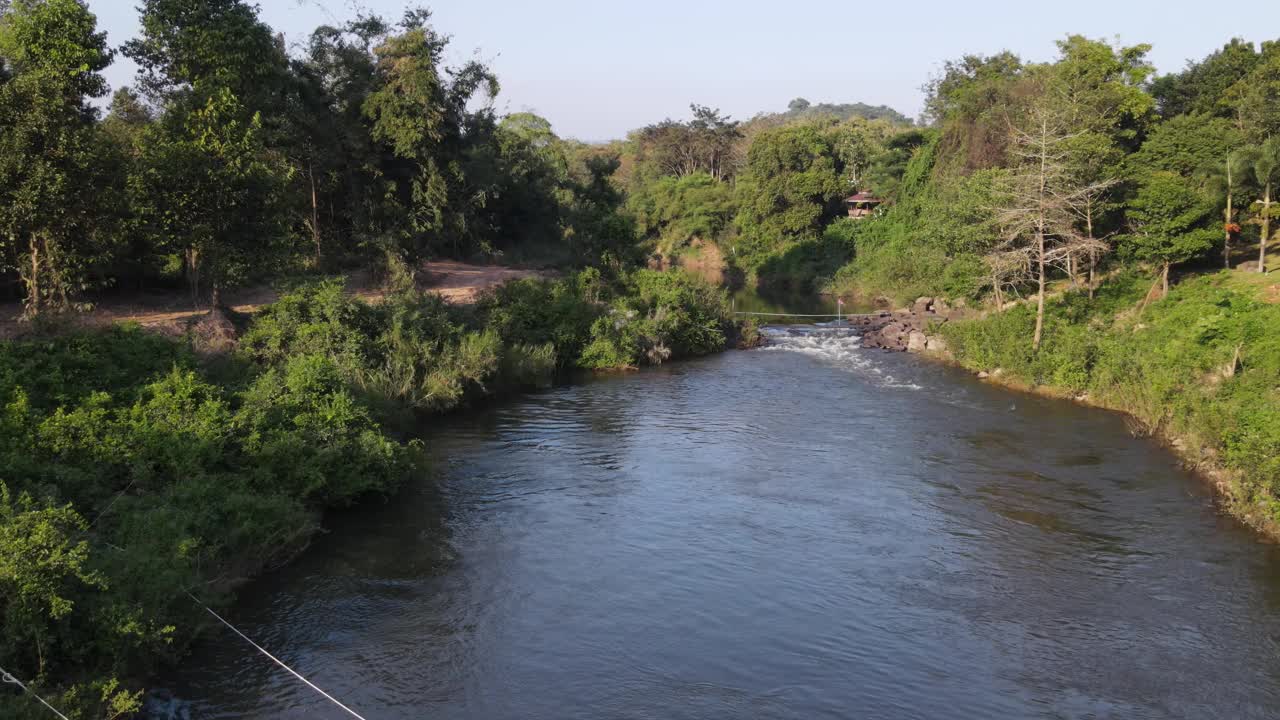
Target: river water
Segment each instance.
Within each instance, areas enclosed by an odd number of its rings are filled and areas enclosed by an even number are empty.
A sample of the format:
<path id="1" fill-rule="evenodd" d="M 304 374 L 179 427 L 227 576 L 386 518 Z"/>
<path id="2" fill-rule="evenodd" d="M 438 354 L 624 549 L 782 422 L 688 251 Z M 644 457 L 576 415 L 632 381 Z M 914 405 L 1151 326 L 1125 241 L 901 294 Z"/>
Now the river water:
<path id="1" fill-rule="evenodd" d="M 1280 554 L 1217 511 L 1206 490 L 1160 446 L 1130 436 L 1118 415 L 998 389 L 913 357 L 860 350 L 856 338 L 801 333 L 779 337 L 773 347 L 674 364 L 526 396 L 426 428 L 438 470 L 391 500 L 328 517 L 331 530 L 298 562 L 249 587 L 228 619 L 369 720 L 393 719 L 748 718 L 1280 718 Z M 202 643 L 170 684 L 197 720 L 228 718 L 341 718 L 343 713 L 225 631 Z"/>

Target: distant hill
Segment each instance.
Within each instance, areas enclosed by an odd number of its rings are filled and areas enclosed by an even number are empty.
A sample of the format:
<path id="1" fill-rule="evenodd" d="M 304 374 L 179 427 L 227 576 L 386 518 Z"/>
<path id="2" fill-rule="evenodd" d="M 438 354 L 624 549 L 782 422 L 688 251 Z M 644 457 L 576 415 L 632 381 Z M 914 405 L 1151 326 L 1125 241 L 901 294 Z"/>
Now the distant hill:
<path id="1" fill-rule="evenodd" d="M 874 106 L 859 102 L 838 104 L 826 103 L 813 104 L 803 98 L 798 98 L 789 102 L 787 111 L 780 113 L 764 113 L 761 117 L 768 116 L 786 121 L 825 118 L 834 118 L 841 121 L 856 117 L 868 119 L 883 119 L 897 124 L 912 125 L 913 120 L 892 108 L 884 105 Z"/>

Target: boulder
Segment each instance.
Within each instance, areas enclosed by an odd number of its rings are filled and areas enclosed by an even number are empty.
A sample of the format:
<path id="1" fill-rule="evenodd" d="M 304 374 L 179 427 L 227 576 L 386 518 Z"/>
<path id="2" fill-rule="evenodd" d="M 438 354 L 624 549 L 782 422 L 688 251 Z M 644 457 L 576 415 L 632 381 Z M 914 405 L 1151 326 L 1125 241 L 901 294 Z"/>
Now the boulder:
<path id="1" fill-rule="evenodd" d="M 926 349 L 931 352 L 946 352 L 948 349 L 946 342 L 941 336 L 932 336 L 927 338 L 927 342 Z"/>
<path id="2" fill-rule="evenodd" d="M 928 344 L 928 340 L 926 335 L 919 331 L 911 331 L 908 336 L 907 345 L 908 352 L 920 352 L 926 349 Z"/>
<path id="3" fill-rule="evenodd" d="M 930 297 L 924 296 L 918 298 L 912 306 L 912 311 L 916 313 L 928 313 L 934 304 L 934 299 Z"/>
<path id="4" fill-rule="evenodd" d="M 981 371 L 976 374 L 979 379 L 986 379 L 990 377 L 989 373 L 985 371 Z"/>
<path id="5" fill-rule="evenodd" d="M 932 310 L 938 314 L 946 314 L 950 312 L 951 308 L 945 299 L 939 298 L 934 300 Z"/>

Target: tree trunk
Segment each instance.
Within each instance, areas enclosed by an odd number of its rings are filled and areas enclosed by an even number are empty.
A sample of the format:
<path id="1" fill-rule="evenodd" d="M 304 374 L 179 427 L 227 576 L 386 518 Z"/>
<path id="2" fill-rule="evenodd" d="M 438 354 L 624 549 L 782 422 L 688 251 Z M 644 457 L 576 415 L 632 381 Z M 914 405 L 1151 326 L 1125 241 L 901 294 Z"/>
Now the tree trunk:
<path id="1" fill-rule="evenodd" d="M 1265 259 L 1267 244 L 1270 232 L 1270 208 L 1272 203 L 1271 196 L 1271 183 L 1266 183 L 1264 192 L 1261 225 L 1260 248 L 1259 252 L 1258 273 L 1266 273 Z"/>
<path id="2" fill-rule="evenodd" d="M 1033 350 L 1038 350 L 1040 346 L 1043 332 L 1045 309 L 1046 270 L 1045 261 L 1045 241 L 1043 233 L 1037 233 L 1038 249 L 1038 279 L 1037 312 L 1033 341 Z"/>
<path id="3" fill-rule="evenodd" d="M 308 163 L 308 174 L 311 193 L 312 215 L 311 229 L 312 237 L 315 248 L 315 260 L 317 268 L 320 267 L 322 256 L 322 247 L 317 195 L 312 163 Z"/>
<path id="4" fill-rule="evenodd" d="M 1088 285 L 1088 296 L 1091 301 L 1094 298 L 1095 288 L 1095 275 L 1097 259 L 1097 251 L 1091 247 L 1089 251 L 1089 264 L 1087 281 Z M 1093 240 L 1092 209 L 1092 203 L 1089 199 L 1086 211 L 1086 226 L 1088 239 Z"/>
<path id="5" fill-rule="evenodd" d="M 1227 191 L 1226 196 L 1226 207 L 1224 215 L 1224 268 L 1230 269 L 1231 233 L 1231 227 L 1233 215 L 1232 175 L 1230 159 L 1226 164 Z"/>
<path id="6" fill-rule="evenodd" d="M 26 309 L 24 315 L 29 318 L 37 316 L 41 309 L 40 264 L 40 248 L 39 239 L 37 233 L 32 233 L 29 239 L 30 269 L 26 280 L 27 294 Z"/>
<path id="7" fill-rule="evenodd" d="M 1169 289 L 1169 281 L 1170 263 L 1167 262 L 1163 264 L 1161 280 L 1162 290 L 1161 298 L 1167 297 Z"/>
<path id="8" fill-rule="evenodd" d="M 216 282 L 212 282 L 211 291 L 211 308 L 215 310 L 223 307 L 223 301 L 220 283 Z"/>
<path id="9" fill-rule="evenodd" d="M 187 278 L 191 295 L 193 309 L 199 306 L 199 251 L 195 248 L 188 248 L 184 253 L 187 272 Z"/>

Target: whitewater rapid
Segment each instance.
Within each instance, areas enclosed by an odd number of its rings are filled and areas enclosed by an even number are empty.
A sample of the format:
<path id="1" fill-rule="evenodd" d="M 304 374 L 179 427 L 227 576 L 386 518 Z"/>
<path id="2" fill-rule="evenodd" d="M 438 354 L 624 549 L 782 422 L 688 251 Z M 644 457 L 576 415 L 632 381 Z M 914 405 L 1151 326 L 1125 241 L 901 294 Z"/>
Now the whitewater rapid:
<path id="1" fill-rule="evenodd" d="M 923 386 L 915 382 L 897 378 L 886 370 L 877 359 L 883 353 L 861 347 L 861 337 L 853 328 L 841 327 L 830 324 L 806 325 L 767 326 L 760 330 L 767 340 L 760 351 L 794 353 L 810 357 L 824 364 L 850 373 L 882 387 L 891 389 L 922 390 Z"/>

